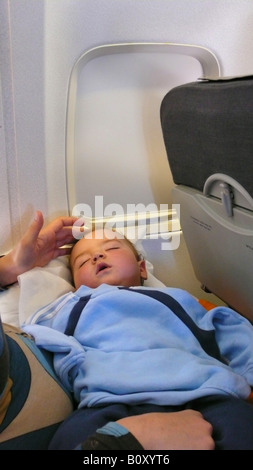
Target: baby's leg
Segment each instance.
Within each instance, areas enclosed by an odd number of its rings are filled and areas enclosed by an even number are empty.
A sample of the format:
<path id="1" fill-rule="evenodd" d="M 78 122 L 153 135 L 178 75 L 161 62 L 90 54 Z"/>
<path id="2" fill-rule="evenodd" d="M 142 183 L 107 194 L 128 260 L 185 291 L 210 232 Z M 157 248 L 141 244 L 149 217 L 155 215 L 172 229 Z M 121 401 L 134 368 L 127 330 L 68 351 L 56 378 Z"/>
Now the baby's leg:
<path id="1" fill-rule="evenodd" d="M 155 405 L 145 404 L 147 405 L 138 405 L 132 406 L 119 403 L 95 408 L 82 408 L 75 411 L 62 423 L 56 432 L 50 444 L 49 449 L 52 450 L 69 450 L 74 449 L 79 445 L 84 442 L 100 428 L 101 428 L 111 421 L 116 421 L 122 418 L 129 416 L 158 411 L 177 411 L 176 407 L 162 407 Z"/>
<path id="2" fill-rule="evenodd" d="M 253 405 L 243 400 L 231 397 L 231 396 L 216 395 L 196 400 L 188 404 L 188 407 L 201 412 L 204 418 L 212 424 L 213 428 L 213 436 L 216 446 L 216 450 L 253 450 Z"/>
<path id="3" fill-rule="evenodd" d="M 78 445 L 87 440 L 87 438 L 93 434 L 97 429 L 102 427 L 110 421 L 115 421 L 128 415 L 127 406 L 119 404 L 118 404 L 95 408 L 82 408 L 75 411 L 62 423 L 56 432 L 49 446 L 49 450 L 74 450 Z"/>

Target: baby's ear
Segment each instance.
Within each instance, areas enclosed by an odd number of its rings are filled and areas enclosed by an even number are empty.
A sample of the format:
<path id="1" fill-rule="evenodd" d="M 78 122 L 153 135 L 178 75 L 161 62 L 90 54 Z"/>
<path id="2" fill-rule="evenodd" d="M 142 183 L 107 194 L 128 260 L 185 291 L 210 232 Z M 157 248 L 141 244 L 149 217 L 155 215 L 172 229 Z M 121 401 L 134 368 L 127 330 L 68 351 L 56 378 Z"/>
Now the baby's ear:
<path id="1" fill-rule="evenodd" d="M 148 274 L 147 275 L 146 263 L 144 259 L 143 259 L 138 262 L 139 263 L 140 275 L 142 280 L 147 280 Z"/>

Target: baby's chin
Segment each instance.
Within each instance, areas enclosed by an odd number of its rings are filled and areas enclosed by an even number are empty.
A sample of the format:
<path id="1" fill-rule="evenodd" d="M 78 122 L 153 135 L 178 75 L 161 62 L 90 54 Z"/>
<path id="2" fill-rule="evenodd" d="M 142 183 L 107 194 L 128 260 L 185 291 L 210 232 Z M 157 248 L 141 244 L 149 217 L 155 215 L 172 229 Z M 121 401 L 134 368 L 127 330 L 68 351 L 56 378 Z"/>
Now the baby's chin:
<path id="1" fill-rule="evenodd" d="M 76 284 L 75 287 L 77 289 L 83 285 L 90 288 L 96 288 L 102 285 L 103 284 L 120 287 L 137 287 L 141 285 L 141 280 L 137 279 L 128 279 L 130 280 L 123 279 L 123 280 L 119 278 L 110 276 L 103 276 L 103 277 L 95 279 L 87 283 L 84 283 Z"/>
<path id="2" fill-rule="evenodd" d="M 77 286 L 75 286 L 76 291 L 77 290 L 81 287 L 83 286 L 88 287 L 94 289 L 99 287 L 102 285 L 108 285 L 118 287 L 129 287 L 140 286 L 140 284 L 133 283 L 119 282 L 121 281 L 108 282 L 104 281 L 102 282 L 85 284 L 81 284 Z"/>

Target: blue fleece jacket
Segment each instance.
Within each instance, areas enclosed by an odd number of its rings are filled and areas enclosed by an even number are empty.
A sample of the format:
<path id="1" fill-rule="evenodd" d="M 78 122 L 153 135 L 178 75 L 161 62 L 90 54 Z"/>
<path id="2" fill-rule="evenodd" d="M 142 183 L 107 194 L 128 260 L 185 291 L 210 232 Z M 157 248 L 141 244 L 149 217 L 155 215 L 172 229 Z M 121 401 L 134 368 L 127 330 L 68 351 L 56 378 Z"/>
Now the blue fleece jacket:
<path id="1" fill-rule="evenodd" d="M 247 398 L 253 384 L 253 328 L 250 322 L 231 309 L 221 306 L 207 312 L 196 299 L 184 290 L 173 288 L 165 288 L 159 289 L 175 298 L 184 308 L 199 328 L 208 331 L 215 331 L 216 340 L 224 362 L 214 359 L 205 352 L 192 332 L 169 308 L 156 300 L 140 293 L 134 292 L 135 287 L 126 290 L 104 284 L 95 289 L 82 286 L 76 292 L 67 294 L 36 313 L 23 325 L 24 330 L 33 336 L 38 346 L 54 352 L 54 365 L 57 373 L 65 386 L 73 393 L 80 407 L 86 406 L 91 407 L 120 402 L 132 404 L 151 403 L 162 405 L 179 405 L 197 398 L 213 394 L 228 394 L 236 397 Z M 91 296 L 78 321 L 73 336 L 67 336 L 65 332 L 70 313 L 80 297 Z"/>

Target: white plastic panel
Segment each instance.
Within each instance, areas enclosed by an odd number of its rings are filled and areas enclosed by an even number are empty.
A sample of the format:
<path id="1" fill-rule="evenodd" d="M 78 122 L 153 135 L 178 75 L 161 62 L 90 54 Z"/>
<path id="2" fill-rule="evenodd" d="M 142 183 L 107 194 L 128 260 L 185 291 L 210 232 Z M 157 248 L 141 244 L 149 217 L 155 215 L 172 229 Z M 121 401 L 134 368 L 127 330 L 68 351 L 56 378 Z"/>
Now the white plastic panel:
<path id="1" fill-rule="evenodd" d="M 86 203 L 93 209 L 93 216 L 102 216 L 95 204 L 95 196 L 103 195 L 103 208 L 112 203 L 118 203 L 126 210 L 128 204 L 157 204 L 171 204 L 171 175 L 164 147 L 160 122 L 160 106 L 163 96 L 173 87 L 189 81 L 193 81 L 204 75 L 219 75 L 219 64 L 212 51 L 197 46 L 173 44 L 134 43 L 130 44 L 106 45 L 92 49 L 81 56 L 75 65 L 70 79 L 67 121 L 67 180 L 69 212 L 77 204 Z"/>
<path id="2" fill-rule="evenodd" d="M 189 252 L 196 277 L 202 285 L 244 316 L 253 322 L 253 301 L 252 278 L 253 250 L 253 211 L 244 209 L 234 206 L 233 211 L 233 216 L 228 215 L 223 204 L 219 199 L 206 196 L 194 189 L 179 185 L 172 190 L 174 201 L 180 204 L 181 220 L 185 241 Z"/>

